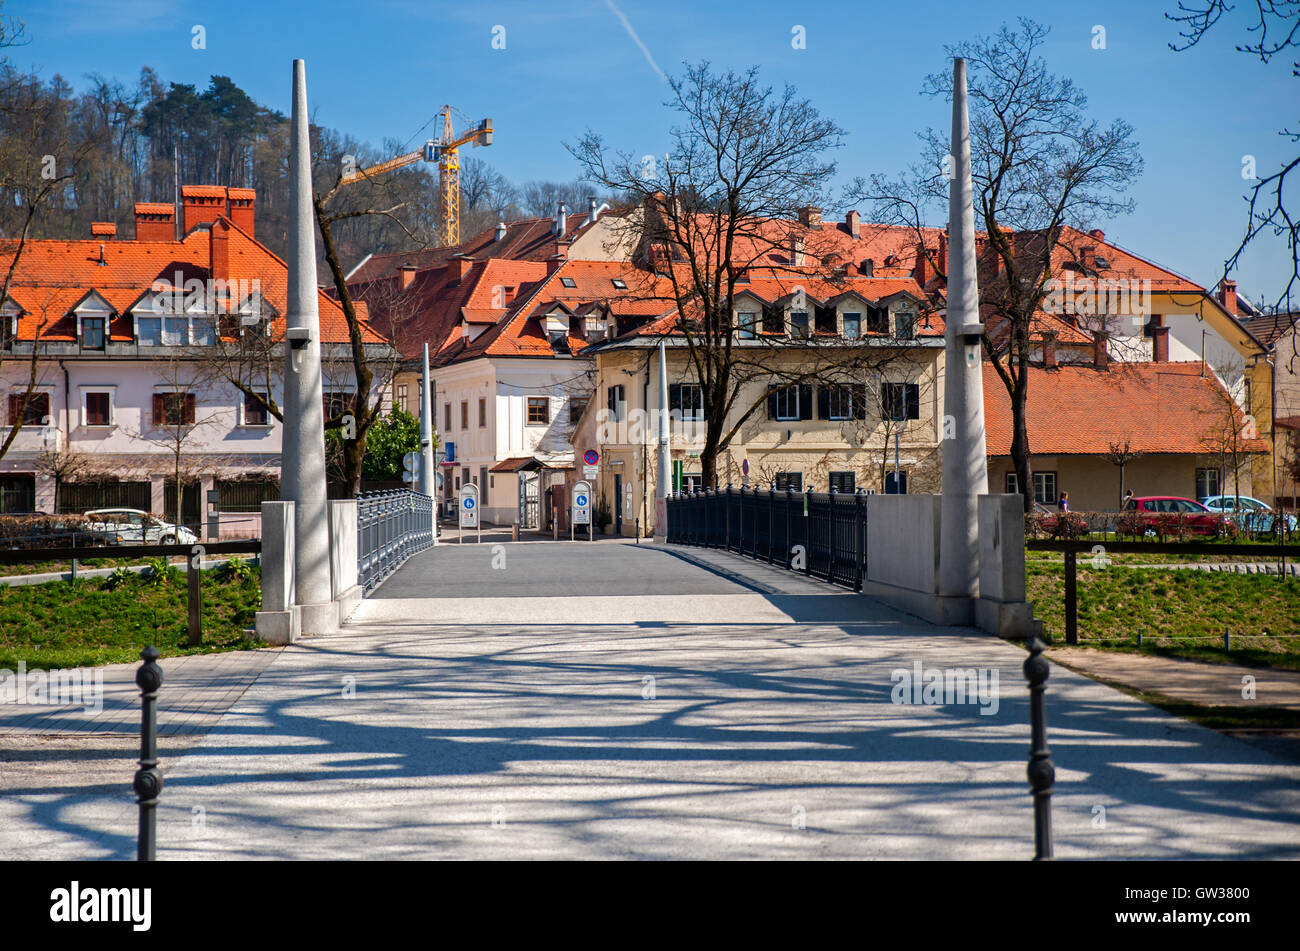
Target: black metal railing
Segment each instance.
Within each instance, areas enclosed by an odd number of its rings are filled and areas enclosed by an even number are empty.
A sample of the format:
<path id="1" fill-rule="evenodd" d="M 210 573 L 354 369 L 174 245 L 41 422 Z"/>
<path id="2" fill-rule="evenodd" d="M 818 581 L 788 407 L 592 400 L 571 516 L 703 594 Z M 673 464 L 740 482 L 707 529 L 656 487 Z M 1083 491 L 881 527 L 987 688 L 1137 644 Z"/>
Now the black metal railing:
<path id="1" fill-rule="evenodd" d="M 667 501 L 668 543 L 725 549 L 860 591 L 866 570 L 867 558 L 867 511 L 864 491 L 816 493 L 742 487 L 737 490 L 730 485 L 724 490 L 709 489 L 670 496 Z"/>
<path id="2" fill-rule="evenodd" d="M 412 555 L 434 545 L 433 498 L 408 490 L 382 490 L 358 495 L 358 553 L 359 585 L 368 594 Z"/>

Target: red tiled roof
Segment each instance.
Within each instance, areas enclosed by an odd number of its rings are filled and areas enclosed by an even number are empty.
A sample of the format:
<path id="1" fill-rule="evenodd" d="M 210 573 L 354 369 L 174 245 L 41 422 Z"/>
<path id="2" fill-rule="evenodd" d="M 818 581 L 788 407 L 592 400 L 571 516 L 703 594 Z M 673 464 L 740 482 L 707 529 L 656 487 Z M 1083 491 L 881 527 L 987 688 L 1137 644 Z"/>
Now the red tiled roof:
<path id="1" fill-rule="evenodd" d="M 1241 411 L 1201 362 L 1149 363 L 1112 363 L 1106 372 L 1091 365 L 1064 365 L 1056 369 L 1028 368 L 1027 422 L 1030 451 L 1035 454 L 1105 454 L 1113 443 L 1146 453 L 1213 453 L 1217 434 L 1222 430 L 1230 410 L 1237 426 L 1243 422 Z M 990 455 L 1009 455 L 1012 438 L 1012 417 L 1009 395 L 994 367 L 986 363 L 983 369 L 987 450 Z M 1268 452 L 1267 440 L 1253 439 L 1242 442 L 1245 452 Z"/>
<path id="2" fill-rule="evenodd" d="M 149 291 L 157 281 L 170 285 L 178 271 L 185 278 L 258 281 L 263 299 L 280 315 L 272 319 L 272 332 L 282 328 L 287 306 L 287 264 L 224 216 L 207 228 L 194 229 L 180 241 L 149 241 L 33 240 L 24 248 L 8 295 L 25 312 L 18 323 L 18 338 L 32 340 L 42 319 L 47 322 L 40 339 L 55 341 L 74 341 L 76 329 L 72 309 L 92 292 L 104 299 L 117 315 L 110 323 L 110 340 L 132 340 L 131 320 L 126 314 L 143 299 L 150 300 Z M 345 342 L 350 338 L 341 305 L 323 292 L 318 297 L 323 342 Z M 211 242 L 214 232 L 226 241 L 226 264 L 218 264 L 214 275 Z M 14 252 L 12 242 L 0 246 L 0 269 L 7 268 Z M 382 343 L 384 339 L 367 324 L 364 333 L 366 343 Z M 357 314 L 365 321 L 367 311 L 360 307 Z"/>
<path id="3" fill-rule="evenodd" d="M 1240 319 L 1242 326 L 1265 346 L 1271 348 L 1278 339 L 1289 331 L 1300 319 L 1300 313 L 1275 313 Z"/>

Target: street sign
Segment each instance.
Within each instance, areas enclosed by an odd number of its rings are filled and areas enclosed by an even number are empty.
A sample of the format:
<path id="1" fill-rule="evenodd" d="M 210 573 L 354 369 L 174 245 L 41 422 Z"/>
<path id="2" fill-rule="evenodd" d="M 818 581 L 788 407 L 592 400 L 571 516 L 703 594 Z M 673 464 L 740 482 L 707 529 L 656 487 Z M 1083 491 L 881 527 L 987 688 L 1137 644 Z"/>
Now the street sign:
<path id="1" fill-rule="evenodd" d="M 599 475 L 599 466 L 591 465 L 583 465 L 583 474 L 585 479 L 589 481 L 596 479 Z"/>
<path id="2" fill-rule="evenodd" d="M 419 452 L 412 451 L 405 454 L 403 458 L 404 471 L 403 476 L 403 481 L 408 482 L 416 482 L 419 476 L 421 461 L 421 456 Z"/>
<path id="3" fill-rule="evenodd" d="M 589 449 L 584 454 L 584 463 L 588 466 L 596 466 L 599 461 L 599 453 L 593 449 Z"/>
<path id="4" fill-rule="evenodd" d="M 749 463 L 747 458 L 742 460 L 741 469 L 743 475 L 748 476 L 750 469 Z"/>
<path id="5" fill-rule="evenodd" d="M 478 487 L 472 483 L 467 483 L 462 486 L 460 491 L 459 524 L 460 528 L 477 528 L 479 524 L 478 498 Z"/>
<path id="6" fill-rule="evenodd" d="M 575 484 L 573 499 L 573 516 L 572 521 L 574 525 L 589 525 L 591 521 L 591 487 L 586 481 L 580 481 Z"/>

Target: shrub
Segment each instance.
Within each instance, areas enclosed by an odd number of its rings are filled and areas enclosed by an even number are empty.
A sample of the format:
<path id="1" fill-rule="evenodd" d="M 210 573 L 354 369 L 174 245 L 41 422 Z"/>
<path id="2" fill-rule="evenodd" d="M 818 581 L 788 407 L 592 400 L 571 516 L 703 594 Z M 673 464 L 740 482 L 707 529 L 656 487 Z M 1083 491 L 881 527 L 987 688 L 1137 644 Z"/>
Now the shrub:
<path id="1" fill-rule="evenodd" d="M 177 583 L 179 578 L 179 570 L 164 557 L 159 557 L 146 560 L 148 568 L 146 579 L 147 583 L 154 587 L 160 587 Z"/>
<path id="2" fill-rule="evenodd" d="M 244 559 L 233 555 L 229 560 L 223 563 L 218 569 L 218 577 L 225 582 L 245 583 L 253 578 L 253 572 L 251 564 Z"/>
<path id="3" fill-rule="evenodd" d="M 104 587 L 108 590 L 115 590 L 131 582 L 135 577 L 135 573 L 125 567 L 117 567 L 105 578 Z"/>

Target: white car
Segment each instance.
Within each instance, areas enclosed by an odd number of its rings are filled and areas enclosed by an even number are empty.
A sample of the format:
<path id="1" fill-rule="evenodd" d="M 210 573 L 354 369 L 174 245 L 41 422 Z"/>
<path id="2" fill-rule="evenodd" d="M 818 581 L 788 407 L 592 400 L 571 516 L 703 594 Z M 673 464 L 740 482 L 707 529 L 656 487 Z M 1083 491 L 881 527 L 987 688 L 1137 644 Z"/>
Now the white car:
<path id="1" fill-rule="evenodd" d="M 184 527 L 174 525 L 152 516 L 142 510 L 127 508 L 89 510 L 83 515 L 102 524 L 102 532 L 108 537 L 108 544 L 133 544 L 167 545 L 172 544 L 192 545 L 200 541 L 195 533 Z"/>
<path id="2" fill-rule="evenodd" d="M 1201 502 L 1211 511 L 1217 513 L 1236 513 L 1243 527 L 1248 531 L 1266 533 L 1273 533 L 1276 514 L 1266 503 L 1249 496 L 1216 495 L 1205 498 Z M 1286 532 L 1296 532 L 1298 525 L 1298 521 L 1296 515 L 1286 514 L 1282 520 L 1282 526 Z"/>

